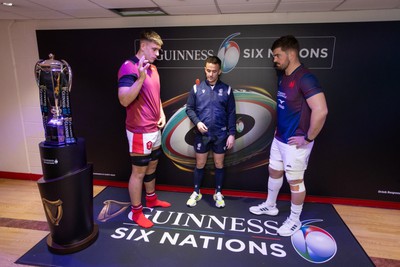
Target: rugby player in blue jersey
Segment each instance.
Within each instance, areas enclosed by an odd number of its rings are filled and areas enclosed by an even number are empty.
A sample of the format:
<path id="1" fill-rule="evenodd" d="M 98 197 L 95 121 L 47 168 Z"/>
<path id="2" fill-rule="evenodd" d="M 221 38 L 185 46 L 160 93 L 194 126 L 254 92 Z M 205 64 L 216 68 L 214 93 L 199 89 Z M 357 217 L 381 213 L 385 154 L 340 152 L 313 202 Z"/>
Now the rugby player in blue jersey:
<path id="1" fill-rule="evenodd" d="M 277 233 L 282 236 L 291 236 L 302 227 L 300 218 L 306 193 L 304 182 L 304 174 L 307 167 L 310 154 L 314 144 L 314 140 L 318 135 L 323 127 L 327 116 L 328 110 L 325 96 L 319 83 L 315 76 L 300 62 L 299 55 L 300 50 L 298 40 L 293 36 L 289 35 L 278 38 L 272 45 L 273 59 L 275 66 L 279 71 L 278 80 L 277 103 L 277 127 L 271 147 L 269 163 L 268 195 L 266 201 L 257 206 L 250 207 L 250 212 L 257 215 L 264 214 L 274 216 L 280 212 L 276 206 L 276 201 L 281 187 L 282 187 L 284 173 L 289 184 L 291 192 L 291 212 L 289 216 L 278 229 Z"/>

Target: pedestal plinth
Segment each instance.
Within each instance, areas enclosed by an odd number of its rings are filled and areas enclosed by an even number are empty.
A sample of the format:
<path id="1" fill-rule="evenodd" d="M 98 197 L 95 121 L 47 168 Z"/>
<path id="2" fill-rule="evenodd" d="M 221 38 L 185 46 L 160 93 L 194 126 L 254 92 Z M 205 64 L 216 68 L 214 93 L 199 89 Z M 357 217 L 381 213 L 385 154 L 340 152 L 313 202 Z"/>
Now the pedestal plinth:
<path id="1" fill-rule="evenodd" d="M 93 221 L 93 166 L 86 163 L 86 159 L 85 144 L 83 139 L 79 138 L 77 143 L 58 147 L 46 145 L 43 141 L 39 145 L 43 171 L 43 177 L 38 180 L 38 185 L 50 231 L 50 233 L 47 238 L 47 244 L 50 251 L 59 254 L 66 254 L 75 252 L 84 249 L 93 243 L 96 239 L 98 235 L 98 227 Z"/>

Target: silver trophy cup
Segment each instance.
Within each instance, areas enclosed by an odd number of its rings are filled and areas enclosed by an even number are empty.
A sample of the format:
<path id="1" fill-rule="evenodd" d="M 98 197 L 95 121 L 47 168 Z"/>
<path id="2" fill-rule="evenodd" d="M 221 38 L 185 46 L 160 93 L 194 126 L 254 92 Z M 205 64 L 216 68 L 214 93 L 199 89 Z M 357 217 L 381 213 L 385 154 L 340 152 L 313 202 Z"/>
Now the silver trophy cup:
<path id="1" fill-rule="evenodd" d="M 59 61 L 54 59 L 54 55 L 50 54 L 48 60 L 39 60 L 35 65 L 34 72 L 37 84 L 39 88 L 40 103 L 45 133 L 45 142 L 47 145 L 62 146 L 62 145 L 76 143 L 72 129 L 72 120 L 70 102 L 70 94 L 72 82 L 72 73 L 69 64 L 63 60 Z"/>

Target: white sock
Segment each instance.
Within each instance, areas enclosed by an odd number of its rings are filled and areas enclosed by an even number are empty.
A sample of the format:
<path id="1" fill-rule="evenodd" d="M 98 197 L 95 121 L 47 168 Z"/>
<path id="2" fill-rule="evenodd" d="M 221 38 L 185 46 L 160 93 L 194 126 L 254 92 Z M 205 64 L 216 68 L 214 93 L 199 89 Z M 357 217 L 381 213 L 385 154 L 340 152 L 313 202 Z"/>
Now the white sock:
<path id="1" fill-rule="evenodd" d="M 298 205 L 291 203 L 291 210 L 290 219 L 295 220 L 300 220 L 300 216 L 302 211 L 303 205 L 304 204 Z"/>
<path id="2" fill-rule="evenodd" d="M 268 184 L 268 194 L 266 203 L 270 206 L 275 206 L 280 189 L 282 187 L 283 183 L 283 176 L 277 179 L 276 179 L 269 177 Z"/>

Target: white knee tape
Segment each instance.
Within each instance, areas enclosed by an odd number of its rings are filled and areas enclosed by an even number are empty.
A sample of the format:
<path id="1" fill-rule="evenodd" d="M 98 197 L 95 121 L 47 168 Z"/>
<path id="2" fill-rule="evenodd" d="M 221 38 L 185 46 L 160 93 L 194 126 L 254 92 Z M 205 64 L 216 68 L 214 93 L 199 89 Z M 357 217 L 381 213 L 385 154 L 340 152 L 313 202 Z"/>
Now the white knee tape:
<path id="1" fill-rule="evenodd" d="M 291 189 L 291 192 L 296 193 L 300 193 L 305 191 L 305 185 L 303 181 L 302 182 L 295 184 L 290 184 L 291 188 L 293 187 L 298 187 L 298 190 L 293 190 Z"/>
<path id="2" fill-rule="evenodd" d="M 298 193 L 303 192 L 305 191 L 305 187 L 303 179 L 304 175 L 304 171 L 286 171 L 286 177 L 292 189 L 293 186 L 294 188 L 298 187 L 298 190 L 291 190 L 291 192 Z M 302 181 L 296 183 L 295 181 Z"/>

